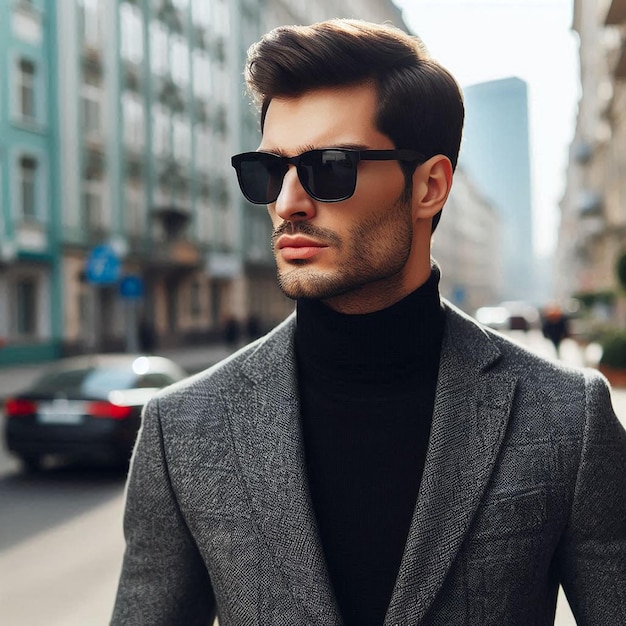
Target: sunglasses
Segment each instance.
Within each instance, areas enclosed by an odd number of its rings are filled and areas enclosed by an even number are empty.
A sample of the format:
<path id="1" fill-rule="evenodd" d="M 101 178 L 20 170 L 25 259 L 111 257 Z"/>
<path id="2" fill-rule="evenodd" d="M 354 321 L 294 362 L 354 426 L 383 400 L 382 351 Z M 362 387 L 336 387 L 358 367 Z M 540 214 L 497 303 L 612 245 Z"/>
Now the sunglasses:
<path id="1" fill-rule="evenodd" d="M 236 171 L 240 188 L 246 199 L 253 204 L 271 204 L 277 200 L 289 165 L 294 165 L 300 182 L 309 196 L 320 202 L 339 202 L 350 198 L 354 193 L 356 187 L 358 162 L 362 160 L 384 161 L 393 160 L 414 163 L 418 165 L 426 161 L 422 154 L 412 150 L 356 150 L 336 148 L 311 150 L 292 157 L 287 157 L 265 152 L 248 152 L 233 156 L 231 162 Z"/>

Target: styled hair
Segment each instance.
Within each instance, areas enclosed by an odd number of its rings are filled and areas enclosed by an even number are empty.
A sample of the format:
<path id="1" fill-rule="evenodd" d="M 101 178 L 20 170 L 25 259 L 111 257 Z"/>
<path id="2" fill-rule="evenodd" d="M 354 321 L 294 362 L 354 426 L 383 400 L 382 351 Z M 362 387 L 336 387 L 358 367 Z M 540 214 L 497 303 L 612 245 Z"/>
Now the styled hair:
<path id="1" fill-rule="evenodd" d="M 461 140 L 464 116 L 463 96 L 459 85 L 450 73 L 431 57 L 422 41 L 391 25 L 348 19 L 334 19 L 307 26 L 281 26 L 271 31 L 249 49 L 245 73 L 248 90 L 260 109 L 262 131 L 270 101 L 277 97 L 295 97 L 317 88 L 334 87 L 372 82 L 377 90 L 376 128 L 391 139 L 397 149 L 414 149 L 428 158 L 441 153 L 456 167 Z M 413 171 L 404 171 L 409 186 Z M 439 221 L 440 213 L 433 218 L 433 231 Z"/>

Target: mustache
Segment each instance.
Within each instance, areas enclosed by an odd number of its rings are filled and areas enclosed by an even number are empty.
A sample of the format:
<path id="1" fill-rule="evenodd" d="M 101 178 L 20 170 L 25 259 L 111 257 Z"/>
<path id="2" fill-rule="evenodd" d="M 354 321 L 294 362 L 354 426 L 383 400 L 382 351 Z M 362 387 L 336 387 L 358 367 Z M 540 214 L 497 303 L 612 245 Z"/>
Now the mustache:
<path id="1" fill-rule="evenodd" d="M 332 231 L 315 226 L 306 221 L 301 221 L 295 222 L 283 221 L 278 227 L 274 229 L 271 239 L 272 246 L 274 249 L 277 239 L 281 236 L 285 234 L 293 235 L 298 234 L 306 235 L 325 243 L 334 244 L 338 245 L 341 241 L 338 235 Z"/>

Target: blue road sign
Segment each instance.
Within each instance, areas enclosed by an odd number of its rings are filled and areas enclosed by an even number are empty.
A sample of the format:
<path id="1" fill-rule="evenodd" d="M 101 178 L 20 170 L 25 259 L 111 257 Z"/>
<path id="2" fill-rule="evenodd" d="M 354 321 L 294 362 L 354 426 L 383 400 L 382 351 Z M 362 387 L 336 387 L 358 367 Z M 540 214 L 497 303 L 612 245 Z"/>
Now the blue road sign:
<path id="1" fill-rule="evenodd" d="M 143 282 L 140 277 L 132 275 L 126 275 L 121 280 L 119 288 L 120 296 L 126 299 L 134 300 L 139 299 L 143 296 L 144 288 Z"/>
<path id="2" fill-rule="evenodd" d="M 121 268 L 121 262 L 118 256 L 110 245 L 101 245 L 93 248 L 86 260 L 85 267 L 85 273 L 87 281 L 93 284 L 103 285 L 116 283 L 119 280 Z"/>

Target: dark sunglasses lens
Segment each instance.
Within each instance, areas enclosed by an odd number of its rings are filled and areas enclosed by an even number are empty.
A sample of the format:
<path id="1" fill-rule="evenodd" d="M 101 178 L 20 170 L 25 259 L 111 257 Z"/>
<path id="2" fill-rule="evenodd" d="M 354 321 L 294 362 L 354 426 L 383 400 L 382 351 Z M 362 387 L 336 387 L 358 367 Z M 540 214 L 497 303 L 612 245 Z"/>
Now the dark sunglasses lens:
<path id="1" fill-rule="evenodd" d="M 258 153 L 241 160 L 239 164 L 239 178 L 242 191 L 248 200 L 254 203 L 265 204 L 275 202 L 280 192 L 282 181 L 287 169 L 279 157 Z"/>
<path id="2" fill-rule="evenodd" d="M 314 198 L 323 201 L 338 201 L 346 199 L 353 194 L 356 184 L 356 162 L 349 153 L 339 150 L 317 150 L 306 153 L 301 157 L 298 167 L 299 178 L 305 189 Z"/>

